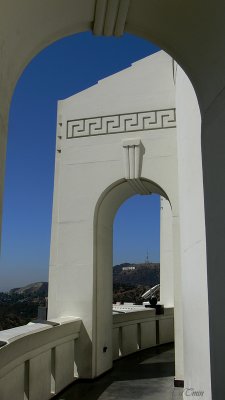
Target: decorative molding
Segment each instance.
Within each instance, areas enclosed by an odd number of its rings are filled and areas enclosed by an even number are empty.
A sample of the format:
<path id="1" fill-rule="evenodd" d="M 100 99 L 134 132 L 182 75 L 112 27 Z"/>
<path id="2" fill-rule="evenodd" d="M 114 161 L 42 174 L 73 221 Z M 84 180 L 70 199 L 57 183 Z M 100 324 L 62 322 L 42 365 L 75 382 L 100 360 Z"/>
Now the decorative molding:
<path id="1" fill-rule="evenodd" d="M 140 162 L 141 144 L 141 140 L 139 139 L 128 139 L 122 141 L 123 151 L 124 155 L 125 179 L 139 179 L 140 177 Z"/>
<path id="2" fill-rule="evenodd" d="M 129 185 L 131 186 L 135 194 L 146 195 L 152 194 L 152 192 L 148 190 L 148 189 L 145 185 L 144 181 L 143 181 L 140 179 L 135 179 L 131 180 L 128 180 Z"/>
<path id="3" fill-rule="evenodd" d="M 112 35 L 119 36 L 123 35 L 126 21 L 130 2 L 130 0 L 96 0 L 95 13 L 94 23 L 93 28 L 93 33 L 96 35 L 101 35 L 110 36 Z"/>
<path id="4" fill-rule="evenodd" d="M 67 139 L 90 136 L 102 135 L 129 132 L 146 131 L 160 129 L 176 128 L 176 115 L 175 108 L 170 108 L 172 109 L 156 110 L 142 112 L 138 112 L 114 115 L 104 116 L 89 118 L 71 120 L 67 121 Z"/>
<path id="5" fill-rule="evenodd" d="M 125 178 L 128 182 L 136 194 L 137 193 L 143 195 L 150 194 L 149 190 L 145 186 L 144 182 L 140 179 L 141 177 L 141 171 L 143 151 L 143 146 L 139 137 L 134 139 L 127 139 L 122 141 L 124 160 L 124 174 Z"/>

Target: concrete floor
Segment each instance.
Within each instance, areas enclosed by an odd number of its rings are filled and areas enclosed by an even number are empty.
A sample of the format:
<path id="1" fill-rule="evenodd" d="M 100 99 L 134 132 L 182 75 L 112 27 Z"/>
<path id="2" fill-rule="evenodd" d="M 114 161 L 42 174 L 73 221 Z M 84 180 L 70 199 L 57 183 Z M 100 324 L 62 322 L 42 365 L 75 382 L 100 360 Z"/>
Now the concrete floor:
<path id="1" fill-rule="evenodd" d="M 54 398 L 61 400 L 175 400 L 182 399 L 183 389 L 174 388 L 173 384 L 174 374 L 174 350 L 172 345 L 163 345 L 155 348 L 144 350 L 114 362 L 114 368 L 103 376 L 93 381 L 77 381 Z"/>

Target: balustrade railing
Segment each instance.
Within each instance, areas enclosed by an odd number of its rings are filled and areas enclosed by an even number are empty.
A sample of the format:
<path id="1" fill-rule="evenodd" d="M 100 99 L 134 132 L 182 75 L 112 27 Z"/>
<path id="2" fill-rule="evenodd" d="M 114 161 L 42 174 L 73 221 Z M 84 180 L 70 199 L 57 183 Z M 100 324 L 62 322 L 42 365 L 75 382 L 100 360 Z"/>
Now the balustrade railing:
<path id="1" fill-rule="evenodd" d="M 50 324 L 34 323 L 24 326 L 0 332 L 0 340 L 2 346 L 0 350 L 0 400 L 48 400 L 77 378 L 75 352 L 76 342 L 79 336 L 81 320 L 64 318 L 57 320 Z"/>
<path id="2" fill-rule="evenodd" d="M 76 359 L 81 323 L 80 318 L 61 318 L 50 322 L 40 323 L 34 323 L 0 332 L 0 400 L 48 400 L 78 378 L 76 363 Z M 154 309 L 141 310 L 113 315 L 113 356 L 114 360 L 143 349 L 174 341 L 173 308 L 166 308 L 163 315 L 156 315 Z"/>
<path id="3" fill-rule="evenodd" d="M 113 359 L 115 360 L 122 356 L 128 355 L 137 351 L 158 345 L 173 342 L 174 340 L 174 315 L 173 308 L 164 308 L 164 314 L 160 315 L 156 315 L 155 309 L 140 310 L 133 312 L 121 313 L 113 315 Z"/>

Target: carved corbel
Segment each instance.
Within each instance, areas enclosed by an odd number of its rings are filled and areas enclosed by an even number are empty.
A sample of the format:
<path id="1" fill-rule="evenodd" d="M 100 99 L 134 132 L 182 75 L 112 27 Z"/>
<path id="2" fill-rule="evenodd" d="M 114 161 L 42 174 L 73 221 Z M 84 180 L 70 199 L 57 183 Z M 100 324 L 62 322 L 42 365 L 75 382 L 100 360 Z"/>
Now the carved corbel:
<path id="1" fill-rule="evenodd" d="M 139 194 L 145 195 L 150 193 L 144 183 L 141 179 L 142 159 L 143 159 L 144 148 L 140 139 L 138 138 L 133 138 L 131 139 L 124 139 L 122 142 L 123 149 L 124 167 L 124 177 L 129 183 L 132 187 L 135 192 Z"/>

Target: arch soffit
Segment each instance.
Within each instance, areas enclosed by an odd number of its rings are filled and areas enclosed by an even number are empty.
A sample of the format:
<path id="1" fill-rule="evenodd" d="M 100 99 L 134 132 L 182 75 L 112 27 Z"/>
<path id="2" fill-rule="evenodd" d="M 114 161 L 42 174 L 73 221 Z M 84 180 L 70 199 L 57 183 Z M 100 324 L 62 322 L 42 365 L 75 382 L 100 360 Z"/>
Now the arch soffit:
<path id="1" fill-rule="evenodd" d="M 121 179 L 111 185 L 103 192 L 98 201 L 95 208 L 94 222 L 94 226 L 97 227 L 98 223 L 102 221 L 110 221 L 112 224 L 117 211 L 122 204 L 129 198 L 133 196 L 138 193 L 134 191 L 133 187 L 130 185 L 129 180 Z M 141 181 L 144 182 L 145 186 L 149 191 L 149 195 L 154 194 L 158 194 L 163 197 L 167 199 L 170 203 L 172 209 L 172 205 L 168 196 L 164 190 L 157 184 L 145 178 L 141 178 Z"/>
<path id="2" fill-rule="evenodd" d="M 194 41 L 189 37 L 195 33 L 189 31 L 188 37 L 186 31 L 189 13 L 179 15 L 179 10 L 175 0 L 173 5 L 166 5 L 166 3 L 160 1 L 150 4 L 148 0 L 144 0 L 141 2 L 127 1 L 129 8 L 124 23 L 125 27 L 125 31 L 151 41 L 163 49 L 177 61 L 188 75 L 202 104 L 201 97 L 201 88 L 199 84 L 200 77 L 198 71 L 198 67 L 199 58 L 194 48 L 197 45 L 196 36 Z M 28 9 L 25 14 L 29 17 L 29 23 L 25 20 L 23 25 L 24 33 L 29 40 L 24 38 L 23 43 L 18 43 L 22 39 L 20 34 L 14 39 L 20 52 L 20 55 L 10 70 L 12 75 L 12 85 L 10 85 L 12 92 L 18 79 L 26 65 L 41 51 L 54 42 L 70 35 L 90 30 L 95 26 L 96 16 L 96 4 L 107 3 L 107 1 L 102 1 L 86 0 L 85 3 L 78 0 L 63 8 L 64 14 L 62 20 L 66 22 L 58 24 L 58 18 L 51 16 L 53 21 L 47 24 L 50 10 L 52 14 L 52 8 L 46 7 L 42 13 L 43 24 L 37 35 L 30 35 L 30 30 L 35 30 L 35 26 L 40 17 L 37 12 L 33 12 L 34 0 L 31 0 Z M 195 1 L 190 0 L 188 6 L 191 10 Z M 55 5 L 55 13 L 60 11 L 60 6 Z M 174 23 L 179 34 L 174 35 Z M 73 19 L 70 14 L 74 15 L 75 10 L 77 15 Z M 110 36 L 110 29 L 104 33 Z M 165 18 L 170 21 L 165 26 Z M 207 42 L 204 35 L 204 43 Z M 154 14 L 154 21 L 151 19 Z M 207 86 L 205 81 L 204 88 Z M 122 34 L 123 30 L 118 33 Z M 21 11 L 18 15 L 22 15 Z M 68 18 L 64 17 L 68 14 Z M 22 20 L 18 21 L 22 24 Z"/>

